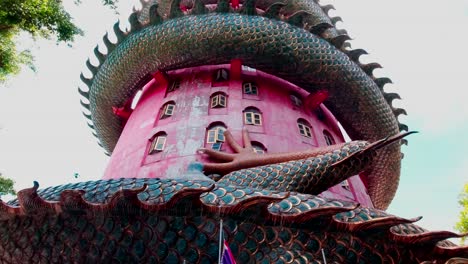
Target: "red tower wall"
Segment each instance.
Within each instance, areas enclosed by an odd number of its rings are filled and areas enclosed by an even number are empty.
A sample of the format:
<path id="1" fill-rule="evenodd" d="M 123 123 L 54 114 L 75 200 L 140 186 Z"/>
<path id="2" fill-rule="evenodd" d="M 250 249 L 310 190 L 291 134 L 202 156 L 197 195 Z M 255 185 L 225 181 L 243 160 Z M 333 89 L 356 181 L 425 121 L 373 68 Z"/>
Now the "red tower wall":
<path id="1" fill-rule="evenodd" d="M 159 78 L 148 83 L 143 89 L 143 94 L 128 120 L 119 141 L 114 150 L 104 176 L 105 179 L 125 177 L 148 178 L 177 178 L 183 176 L 189 164 L 195 161 L 206 161 L 203 156 L 197 153 L 197 149 L 204 147 L 210 148 L 212 144 L 207 144 L 207 131 L 211 124 L 223 123 L 238 142 L 242 142 L 241 132 L 244 127 L 248 130 L 252 141 L 260 142 L 269 153 L 294 151 L 327 145 L 323 130 L 328 131 L 336 143 L 345 142 L 336 121 L 330 112 L 322 105 L 314 109 L 310 109 L 316 98 L 298 87 L 273 76 L 245 67 L 232 63 L 231 65 L 209 66 L 179 70 L 168 73 L 166 80 Z M 364 185 L 358 176 L 354 176 L 344 184 L 335 186 L 321 194 L 324 196 L 357 201 L 366 206 L 372 206 Z M 254 107 L 261 111 L 262 126 L 246 125 L 243 112 L 247 107 Z M 167 134 L 165 146 L 162 151 L 151 154 L 149 152 L 153 137 L 162 131 Z M 225 108 L 210 108 L 210 96 L 221 91 L 227 96 L 227 104 Z M 312 134 L 310 139 L 300 134 L 297 122 L 301 118 L 310 123 Z M 161 106 L 171 101 L 175 103 L 175 109 L 172 116 L 160 120 Z M 258 95 L 249 95 L 244 93 L 243 82 L 255 82 L 258 87 Z M 222 68 L 229 70 L 230 75 L 228 81 L 214 82 L 216 71 Z M 290 98 L 291 93 L 302 99 L 302 106 L 296 106 Z M 170 93 L 169 89 L 175 80 L 180 81 L 180 87 Z M 222 146 L 222 151 L 234 152 L 225 142 Z"/>

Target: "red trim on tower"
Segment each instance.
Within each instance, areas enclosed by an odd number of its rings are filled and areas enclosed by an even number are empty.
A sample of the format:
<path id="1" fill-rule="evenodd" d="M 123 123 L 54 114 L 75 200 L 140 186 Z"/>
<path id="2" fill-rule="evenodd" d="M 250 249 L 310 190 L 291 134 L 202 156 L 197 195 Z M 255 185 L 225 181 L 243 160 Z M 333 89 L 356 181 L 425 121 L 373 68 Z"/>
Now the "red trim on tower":
<path id="1" fill-rule="evenodd" d="M 235 9 L 239 8 L 240 2 L 239 0 L 231 0 L 231 6 Z"/>
<path id="2" fill-rule="evenodd" d="M 123 119 L 126 121 L 130 116 L 132 112 L 132 110 L 131 108 L 126 106 L 120 107 L 113 106 L 112 109 L 114 114 Z"/>
<path id="3" fill-rule="evenodd" d="M 180 8 L 182 12 L 187 12 L 189 8 L 185 5 L 182 5 L 181 3 Z"/>
<path id="4" fill-rule="evenodd" d="M 232 60 L 231 61 L 230 68 L 231 80 L 239 80 L 241 79 L 242 67 L 242 63 L 241 59 L 234 59 Z"/>
<path id="5" fill-rule="evenodd" d="M 133 102 L 133 97 L 128 100 L 125 103 L 122 107 L 112 106 L 112 110 L 114 114 L 124 120 L 125 124 L 133 111 L 132 107 L 131 109 L 132 100 Z"/>
<path id="6" fill-rule="evenodd" d="M 161 71 L 157 71 L 157 72 L 153 74 L 154 79 L 159 83 L 166 84 L 168 84 L 170 79 L 166 72 Z"/>
<path id="7" fill-rule="evenodd" d="M 328 98 L 329 94 L 327 91 L 318 91 L 313 93 L 312 93 L 307 97 L 305 101 L 305 105 L 311 110 L 315 110 L 316 109 Z"/>

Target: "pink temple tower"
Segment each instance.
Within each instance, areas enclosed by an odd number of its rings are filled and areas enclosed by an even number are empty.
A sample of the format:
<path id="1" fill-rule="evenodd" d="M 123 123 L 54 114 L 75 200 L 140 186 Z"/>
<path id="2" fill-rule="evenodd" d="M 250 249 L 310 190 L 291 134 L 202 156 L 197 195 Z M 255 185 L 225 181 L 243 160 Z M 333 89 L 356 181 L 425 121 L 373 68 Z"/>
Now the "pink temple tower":
<path id="1" fill-rule="evenodd" d="M 118 178 L 122 176 L 140 178 L 183 178 L 190 163 L 208 161 L 202 154 L 196 152 L 201 148 L 209 148 L 231 153 L 234 151 L 225 141 L 223 133 L 227 128 L 238 142 L 242 142 L 242 129 L 248 129 L 255 152 L 260 154 L 297 151 L 345 142 L 336 119 L 322 103 L 328 94 L 320 92 L 311 94 L 293 84 L 276 77 L 242 65 L 240 60 L 233 60 L 230 65 L 207 66 L 183 69 L 164 73 L 159 72 L 146 84 L 137 98 L 133 99 L 133 108 L 113 111 L 118 115 L 127 118 L 126 124 L 112 155 L 103 179 Z M 367 206 L 373 206 L 363 181 L 360 176 L 354 176 L 322 193 L 323 197 L 355 201 Z"/>

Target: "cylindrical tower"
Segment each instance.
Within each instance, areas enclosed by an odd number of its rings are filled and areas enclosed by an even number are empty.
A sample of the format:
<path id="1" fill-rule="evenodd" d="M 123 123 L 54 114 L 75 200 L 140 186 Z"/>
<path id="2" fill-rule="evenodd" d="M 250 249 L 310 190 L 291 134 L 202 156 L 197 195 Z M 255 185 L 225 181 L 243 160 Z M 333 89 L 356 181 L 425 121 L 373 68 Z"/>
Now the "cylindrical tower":
<path id="1" fill-rule="evenodd" d="M 322 93 L 309 93 L 297 86 L 276 77 L 242 65 L 239 60 L 234 60 L 230 65 L 206 66 L 176 70 L 164 74 L 160 73 L 144 87 L 140 97 L 136 98 L 126 124 L 112 155 L 104 177 L 106 179 L 125 177 L 148 178 L 179 178 L 184 176 L 190 163 L 198 161 L 208 162 L 207 158 L 196 152 L 201 148 L 208 148 L 230 153 L 235 152 L 225 141 L 223 132 L 228 129 L 238 142 L 242 142 L 242 129 L 246 129 L 249 133 L 256 154 L 299 151 L 344 142 L 343 136 L 335 118 L 321 102 L 326 98 Z M 364 185 L 359 176 L 355 176 L 331 188 L 321 195 L 331 198 L 357 201 L 368 206 L 372 206 Z"/>

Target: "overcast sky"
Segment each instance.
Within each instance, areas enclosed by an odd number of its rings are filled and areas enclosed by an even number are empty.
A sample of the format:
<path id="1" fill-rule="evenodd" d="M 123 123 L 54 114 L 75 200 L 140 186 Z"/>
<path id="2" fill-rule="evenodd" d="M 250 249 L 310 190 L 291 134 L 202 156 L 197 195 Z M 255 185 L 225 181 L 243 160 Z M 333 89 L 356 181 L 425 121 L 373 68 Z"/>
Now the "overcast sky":
<path id="1" fill-rule="evenodd" d="M 458 216 L 457 198 L 464 182 L 468 182 L 468 138 L 468 111 L 467 100 L 468 68 L 467 33 L 468 17 L 468 0 L 435 1 L 409 0 L 337 0 L 321 2 L 334 4 L 337 10 L 330 13 L 341 16 L 344 21 L 337 26 L 347 29 L 352 39 L 352 47 L 366 49 L 371 55 L 363 57 L 363 62 L 378 62 L 385 68 L 375 71 L 376 75 L 390 77 L 395 84 L 386 86 L 386 91 L 397 91 L 403 99 L 395 105 L 405 108 L 409 115 L 401 120 L 411 128 L 422 132 L 409 138 L 409 146 L 402 148 L 405 154 L 399 190 L 388 212 L 404 217 L 424 216 L 419 225 L 432 230 L 452 230 Z M 82 4 L 77 7 L 70 1 L 66 5 L 76 22 L 87 34 L 83 37 L 78 37 L 72 47 L 50 41 L 39 41 L 35 44 L 27 37 L 20 38 L 21 45 L 31 49 L 36 58 L 37 74 L 26 69 L 19 75 L 0 87 L 0 172 L 16 181 L 15 188 L 20 189 L 32 186 L 32 180 L 38 180 L 42 187 L 64 183 L 100 179 L 108 159 L 93 138 L 82 114 L 77 90 L 80 72 L 86 69 L 85 62 L 97 43 L 102 43 L 102 37 L 106 30 L 110 30 L 117 19 L 126 20 L 133 4 L 123 0 L 119 8 L 120 16 L 100 5 L 98 0 L 82 0 Z M 74 173 L 79 173 L 79 179 L 74 179 Z"/>

